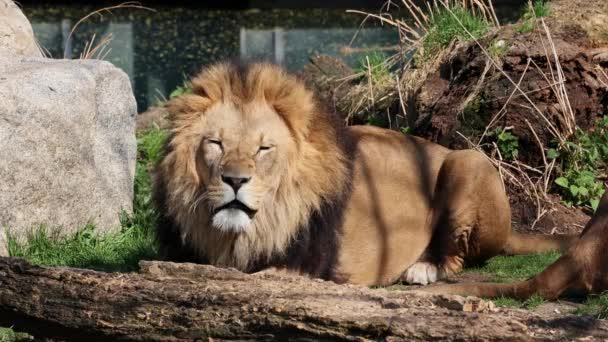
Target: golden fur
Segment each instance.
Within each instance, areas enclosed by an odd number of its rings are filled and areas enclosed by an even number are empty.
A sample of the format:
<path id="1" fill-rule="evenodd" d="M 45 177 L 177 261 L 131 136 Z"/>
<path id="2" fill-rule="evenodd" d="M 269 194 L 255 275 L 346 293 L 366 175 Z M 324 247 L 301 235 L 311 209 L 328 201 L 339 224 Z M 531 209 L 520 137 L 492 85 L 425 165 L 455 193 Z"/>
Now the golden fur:
<path id="1" fill-rule="evenodd" d="M 300 81 L 272 64 L 254 64 L 243 68 L 230 64 L 217 64 L 206 69 L 192 80 L 192 93 L 175 98 L 168 103 L 172 134 L 155 179 L 156 198 L 161 214 L 158 231 L 162 251 L 170 258 L 204 262 L 251 272 L 270 267 L 285 268 L 328 279 L 364 284 L 388 284 L 400 280 L 425 284 L 460 270 L 465 262 L 484 259 L 505 250 L 513 252 L 559 248 L 559 240 L 541 237 L 531 249 L 525 237 L 511 234 L 509 205 L 496 170 L 480 153 L 472 151 L 452 151 L 421 139 L 373 127 L 345 127 L 338 117 L 324 110 Z"/>
<path id="2" fill-rule="evenodd" d="M 166 215 L 173 217 L 180 230 L 181 238 L 193 247 L 197 255 L 203 257 L 213 264 L 247 270 L 252 266 L 251 261 L 260 258 L 266 262 L 276 254 L 283 254 L 296 235 L 298 229 L 309 217 L 309 212 L 319 208 L 322 199 L 334 197 L 341 188 L 338 184 L 345 184 L 348 176 L 347 161 L 333 140 L 334 128 L 326 122 L 309 92 L 294 77 L 271 65 L 255 65 L 247 70 L 247 78 L 243 80 L 236 67 L 228 64 L 220 64 L 207 69 L 191 81 L 193 94 L 187 94 L 170 101 L 167 107 L 170 113 L 172 138 L 169 144 L 170 151 L 159 166 L 159 175 L 166 188 Z M 277 184 L 271 206 L 261 205 L 250 230 L 240 234 L 225 233 L 209 226 L 209 208 L 197 202 L 214 184 L 206 184 L 201 171 L 206 166 L 197 165 L 197 155 L 206 121 L 206 111 L 217 104 L 233 106 L 248 115 L 258 111 L 266 111 L 268 115 L 279 116 L 289 131 L 291 142 L 283 147 L 282 152 L 288 153 L 282 174 L 275 175 Z M 263 173 L 255 176 L 264 177 Z"/>

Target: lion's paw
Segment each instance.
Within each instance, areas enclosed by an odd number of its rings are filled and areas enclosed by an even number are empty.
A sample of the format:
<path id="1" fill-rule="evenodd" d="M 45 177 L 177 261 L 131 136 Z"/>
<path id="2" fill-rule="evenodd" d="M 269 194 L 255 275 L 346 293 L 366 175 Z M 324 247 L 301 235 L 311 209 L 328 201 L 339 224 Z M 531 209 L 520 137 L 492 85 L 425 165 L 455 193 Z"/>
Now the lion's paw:
<path id="1" fill-rule="evenodd" d="M 416 262 L 408 268 L 402 276 L 401 280 L 409 284 L 417 284 L 426 285 L 437 281 L 439 272 L 438 268 L 435 264 L 428 262 Z"/>

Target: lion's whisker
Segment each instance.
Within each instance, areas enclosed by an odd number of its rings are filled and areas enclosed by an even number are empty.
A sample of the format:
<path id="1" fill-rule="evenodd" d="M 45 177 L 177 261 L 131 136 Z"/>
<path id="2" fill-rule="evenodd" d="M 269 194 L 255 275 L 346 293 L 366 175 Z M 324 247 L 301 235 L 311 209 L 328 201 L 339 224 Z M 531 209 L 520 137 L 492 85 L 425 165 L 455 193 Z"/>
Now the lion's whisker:
<path id="1" fill-rule="evenodd" d="M 205 190 L 205 192 L 201 193 L 191 205 L 189 209 L 189 210 L 190 213 L 194 213 L 198 207 L 198 206 L 200 203 L 202 201 L 208 198 L 208 194 Z"/>

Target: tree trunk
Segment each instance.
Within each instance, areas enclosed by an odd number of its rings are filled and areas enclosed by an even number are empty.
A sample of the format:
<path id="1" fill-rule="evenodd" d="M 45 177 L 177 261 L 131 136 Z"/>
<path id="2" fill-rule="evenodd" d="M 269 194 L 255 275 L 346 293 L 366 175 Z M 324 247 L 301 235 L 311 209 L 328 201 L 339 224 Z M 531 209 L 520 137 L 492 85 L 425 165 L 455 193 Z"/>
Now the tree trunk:
<path id="1" fill-rule="evenodd" d="M 142 262 L 140 274 L 106 273 L 80 269 L 35 267 L 19 259 L 0 258 L 0 325 L 14 326 L 15 330 L 29 332 L 37 338 L 55 338 L 63 340 L 189 340 L 215 338 L 224 339 L 287 339 L 375 340 L 379 339 L 416 340 L 440 339 L 457 340 L 481 339 L 486 340 L 540 339 L 569 340 L 589 336 L 608 339 L 608 323 L 587 317 L 564 316 L 547 318 L 520 309 L 494 309 L 492 303 L 473 298 L 371 289 L 349 285 L 342 285 L 290 275 L 268 274 L 247 275 L 236 271 L 201 265 L 158 262 Z"/>

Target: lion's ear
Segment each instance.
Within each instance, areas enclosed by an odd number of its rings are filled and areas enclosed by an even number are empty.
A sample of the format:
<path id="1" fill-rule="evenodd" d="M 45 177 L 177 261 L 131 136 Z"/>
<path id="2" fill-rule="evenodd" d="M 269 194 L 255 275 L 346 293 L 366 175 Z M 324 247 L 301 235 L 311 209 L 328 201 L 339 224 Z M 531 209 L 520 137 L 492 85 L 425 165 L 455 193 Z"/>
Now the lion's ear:
<path id="1" fill-rule="evenodd" d="M 212 102 L 208 97 L 202 96 L 193 93 L 191 94 L 184 94 L 172 99 L 166 103 L 165 107 L 169 114 L 169 118 L 173 128 L 181 127 L 192 123 L 196 121 L 197 116 L 200 116 L 211 106 Z"/>
<path id="2" fill-rule="evenodd" d="M 303 83 L 293 76 L 288 74 L 278 66 L 266 64 L 259 64 L 253 66 L 248 78 L 248 89 L 253 92 L 252 97 L 264 99 L 268 104 L 272 106 L 285 122 L 292 133 L 300 140 L 304 140 L 308 136 L 310 123 L 316 110 L 312 92 L 305 87 Z"/>

